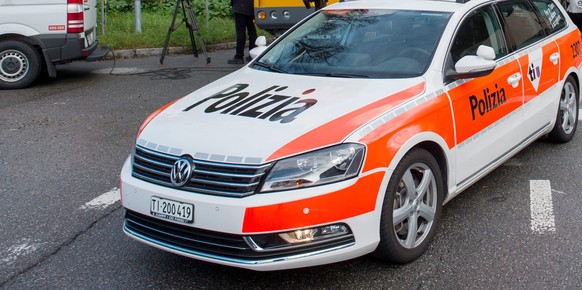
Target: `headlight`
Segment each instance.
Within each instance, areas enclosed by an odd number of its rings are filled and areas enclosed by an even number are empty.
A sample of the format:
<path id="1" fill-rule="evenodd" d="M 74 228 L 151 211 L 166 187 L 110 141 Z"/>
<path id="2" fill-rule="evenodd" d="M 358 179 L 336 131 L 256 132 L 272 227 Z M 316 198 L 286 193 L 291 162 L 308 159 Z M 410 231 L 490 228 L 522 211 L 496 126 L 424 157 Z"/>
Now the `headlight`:
<path id="1" fill-rule="evenodd" d="M 365 148 L 362 144 L 341 144 L 341 145 L 330 147 L 279 161 L 274 166 L 267 177 L 266 181 L 260 192 L 266 192 L 293 189 L 313 186 L 335 182 L 351 178 L 358 174 L 363 160 Z"/>

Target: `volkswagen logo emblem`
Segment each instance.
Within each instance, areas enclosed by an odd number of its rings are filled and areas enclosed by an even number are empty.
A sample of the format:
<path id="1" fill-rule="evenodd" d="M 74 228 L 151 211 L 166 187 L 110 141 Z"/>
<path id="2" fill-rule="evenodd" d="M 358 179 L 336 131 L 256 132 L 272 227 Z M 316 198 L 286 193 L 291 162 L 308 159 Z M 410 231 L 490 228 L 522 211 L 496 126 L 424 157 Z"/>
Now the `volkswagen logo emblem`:
<path id="1" fill-rule="evenodd" d="M 188 183 L 192 175 L 193 170 L 195 168 L 193 164 L 188 158 L 182 158 L 175 162 L 172 168 L 170 175 L 171 182 L 173 186 L 178 187 L 182 187 Z"/>

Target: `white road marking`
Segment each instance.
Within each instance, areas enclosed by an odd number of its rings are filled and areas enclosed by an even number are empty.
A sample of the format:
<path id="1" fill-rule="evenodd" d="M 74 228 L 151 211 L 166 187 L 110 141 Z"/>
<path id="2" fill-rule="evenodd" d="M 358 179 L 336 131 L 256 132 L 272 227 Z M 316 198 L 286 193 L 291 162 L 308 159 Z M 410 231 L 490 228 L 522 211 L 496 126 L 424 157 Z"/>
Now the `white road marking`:
<path id="1" fill-rule="evenodd" d="M 530 194 L 531 224 L 531 228 L 534 233 L 544 234 L 545 233 L 552 233 L 556 231 L 555 226 L 555 220 L 553 210 L 551 185 L 549 180 L 530 180 Z"/>
<path id="2" fill-rule="evenodd" d="M 83 210 L 98 209 L 104 209 L 120 200 L 120 190 L 117 188 L 113 188 L 111 191 L 107 192 L 92 200 L 88 202 L 84 205 L 79 208 Z"/>
<path id="3" fill-rule="evenodd" d="M 41 247 L 45 243 L 41 243 L 34 241 L 29 240 L 31 239 L 22 239 L 19 243 L 8 248 L 2 251 L 0 258 L 1 265 L 9 265 L 17 261 L 21 257 L 30 254 L 34 252 Z"/>
<path id="4" fill-rule="evenodd" d="M 40 248 L 46 243 L 43 243 L 29 239 L 22 239 L 16 244 L 5 249 L 0 249 L 0 265 L 8 265 L 12 264 L 22 257 L 31 254 Z M 112 190 L 103 194 L 80 207 L 81 210 L 104 209 L 120 200 L 120 190 L 117 188 L 113 188 Z"/>
<path id="5" fill-rule="evenodd" d="M 579 113 L 578 116 L 580 121 L 582 121 L 582 109 L 579 109 Z"/>

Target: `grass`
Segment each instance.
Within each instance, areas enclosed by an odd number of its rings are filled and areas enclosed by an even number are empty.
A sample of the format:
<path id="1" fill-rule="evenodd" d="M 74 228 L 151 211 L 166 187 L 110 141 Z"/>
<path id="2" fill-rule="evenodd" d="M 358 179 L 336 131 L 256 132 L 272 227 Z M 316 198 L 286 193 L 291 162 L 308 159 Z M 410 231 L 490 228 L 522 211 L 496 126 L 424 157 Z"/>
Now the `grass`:
<path id="1" fill-rule="evenodd" d="M 98 36 L 101 43 L 113 49 L 128 49 L 143 48 L 162 47 L 172 20 L 173 12 L 167 13 L 152 12 L 144 11 L 142 14 L 142 34 L 135 31 L 135 18 L 133 13 L 108 13 L 105 28 L 105 34 L 101 34 L 101 27 L 98 28 Z M 198 21 L 203 39 L 206 44 L 212 44 L 235 41 L 236 36 L 233 19 L 228 18 L 211 18 L 207 25 L 205 17 L 198 17 Z M 190 47 L 190 39 L 188 30 L 184 23 L 172 33 L 169 46 L 181 46 Z M 177 27 L 183 17 L 179 14 L 176 22 Z M 268 33 L 259 30 L 259 35 L 268 35 Z M 198 42 L 198 38 L 195 31 L 196 44 Z"/>

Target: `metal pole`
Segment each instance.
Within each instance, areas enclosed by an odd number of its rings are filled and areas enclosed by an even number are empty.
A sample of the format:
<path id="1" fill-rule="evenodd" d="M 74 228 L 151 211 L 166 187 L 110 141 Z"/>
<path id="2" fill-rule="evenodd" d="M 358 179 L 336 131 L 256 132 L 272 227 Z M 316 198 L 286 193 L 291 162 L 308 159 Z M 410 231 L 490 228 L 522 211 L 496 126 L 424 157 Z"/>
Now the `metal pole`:
<path id="1" fill-rule="evenodd" d="M 105 32 L 105 22 L 106 24 L 105 17 L 105 0 L 101 0 L 101 23 L 102 33 L 104 36 Z"/>
<path id="2" fill-rule="evenodd" d="M 208 28 L 209 20 L 209 2 L 210 1 L 206 0 L 205 4 L 206 4 L 205 8 L 206 20 L 206 25 Z"/>
<path id="3" fill-rule="evenodd" d="M 135 0 L 135 28 L 138 33 L 141 33 L 142 31 L 142 21 L 141 4 L 141 0 Z"/>

